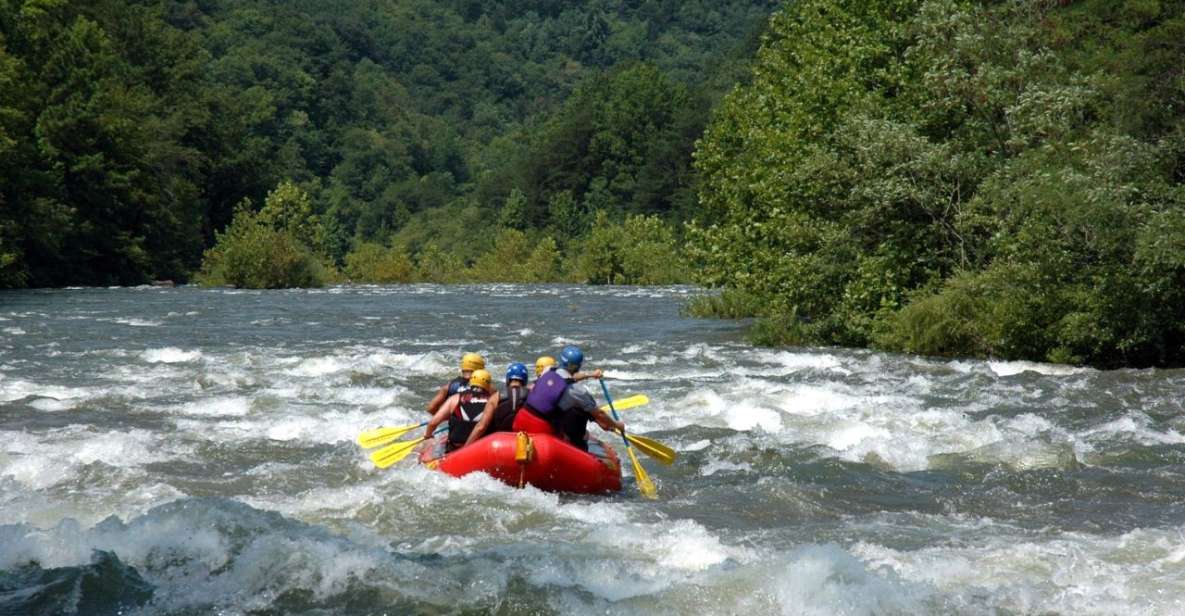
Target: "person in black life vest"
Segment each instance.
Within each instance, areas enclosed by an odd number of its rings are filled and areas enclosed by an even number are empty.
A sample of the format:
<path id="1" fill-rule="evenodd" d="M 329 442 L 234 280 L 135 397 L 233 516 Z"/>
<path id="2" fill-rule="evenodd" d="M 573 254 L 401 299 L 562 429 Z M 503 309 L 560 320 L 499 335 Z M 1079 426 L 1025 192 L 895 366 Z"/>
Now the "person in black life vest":
<path id="1" fill-rule="evenodd" d="M 559 367 L 548 371 L 539 377 L 528 395 L 525 406 L 531 412 L 548 421 L 576 447 L 587 450 L 587 423 L 594 420 L 605 430 L 624 430 L 624 423 L 613 420 L 608 414 L 598 408 L 594 398 L 581 386 L 576 384 L 575 376 L 583 363 L 583 353 L 579 348 L 571 345 L 564 348 L 560 355 Z"/>
<path id="2" fill-rule="evenodd" d="M 488 432 L 507 431 L 514 431 L 513 424 L 517 411 L 524 403 L 527 393 L 526 385 L 527 379 L 527 370 L 524 364 L 515 363 L 508 367 L 506 379 L 507 390 L 506 397 L 496 390 L 491 394 L 487 407 L 480 420 L 473 430 L 470 441 L 478 440 Z"/>
<path id="3" fill-rule="evenodd" d="M 448 421 L 448 438 L 446 450 L 451 452 L 472 442 L 481 436 L 475 429 L 485 416 L 493 413 L 488 413 L 494 390 L 490 373 L 482 368 L 471 372 L 468 386 L 461 391 L 448 397 L 427 425 L 426 438 L 430 439 L 438 426 L 446 420 Z"/>
<path id="4" fill-rule="evenodd" d="M 519 409 L 525 402 L 528 392 L 527 386 L 528 374 L 526 366 L 521 363 L 514 363 L 508 367 L 506 375 L 506 394 L 498 396 L 494 412 L 491 416 L 492 431 L 514 431 L 513 423 Z M 484 432 L 483 426 L 479 425 L 475 430 L 480 430 Z"/>
<path id="5" fill-rule="evenodd" d="M 476 370 L 485 368 L 484 358 L 479 354 L 470 352 L 463 355 L 460 364 L 461 374 L 440 387 L 437 392 L 427 405 L 426 410 L 429 414 L 435 415 L 441 406 L 448 397 L 458 393 L 467 387 L 471 373 Z"/>

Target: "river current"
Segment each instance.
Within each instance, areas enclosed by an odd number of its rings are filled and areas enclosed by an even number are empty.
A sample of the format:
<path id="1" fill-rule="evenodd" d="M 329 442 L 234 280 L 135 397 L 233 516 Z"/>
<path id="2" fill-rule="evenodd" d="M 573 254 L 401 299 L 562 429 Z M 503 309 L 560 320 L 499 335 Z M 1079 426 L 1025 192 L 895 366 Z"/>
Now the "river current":
<path id="1" fill-rule="evenodd" d="M 445 614 L 949 614 L 1181 614 L 1185 606 L 1185 370 L 1104 371 L 1031 363 L 935 359 L 838 349 L 761 349 L 745 344 L 740 323 L 682 318 L 679 307 L 700 290 L 690 288 L 416 285 L 271 291 L 184 288 L 84 289 L 0 292 L 0 614 Z M 615 398 L 645 392 L 651 404 L 622 412 L 629 429 L 671 445 L 681 456 L 670 468 L 641 457 L 660 494 L 656 502 L 640 497 L 628 465 L 622 493 L 591 497 L 512 489 L 480 474 L 454 480 L 408 461 L 377 470 L 353 440 L 365 428 L 422 422 L 424 401 L 455 373 L 461 352 L 480 351 L 497 379 L 512 360 L 528 363 L 571 342 L 583 346 L 587 368 L 603 368 Z"/>

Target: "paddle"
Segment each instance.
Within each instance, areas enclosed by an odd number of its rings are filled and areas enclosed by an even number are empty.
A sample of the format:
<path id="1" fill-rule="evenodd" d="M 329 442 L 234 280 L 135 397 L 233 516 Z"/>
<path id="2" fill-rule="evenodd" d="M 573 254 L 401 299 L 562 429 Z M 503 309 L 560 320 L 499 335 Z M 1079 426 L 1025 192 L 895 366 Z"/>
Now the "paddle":
<path id="1" fill-rule="evenodd" d="M 357 437 L 357 443 L 365 449 L 369 449 L 387 444 L 398 439 L 407 433 L 418 428 L 426 426 L 428 422 L 425 421 L 418 424 L 396 427 L 382 427 L 365 431 Z"/>
<path id="2" fill-rule="evenodd" d="M 620 431 L 622 435 L 626 450 L 632 464 L 636 480 L 640 491 L 645 497 L 653 499 L 657 498 L 657 492 L 655 487 L 638 460 L 624 431 Z M 599 379 L 604 394 L 615 421 L 619 421 L 612 399 L 606 386 L 603 379 Z"/>
<path id="3" fill-rule="evenodd" d="M 649 402 L 649 398 L 644 393 L 635 395 L 620 399 L 614 402 L 613 405 L 617 410 L 625 410 L 639 406 L 645 405 Z M 607 404 L 600 407 L 601 411 L 609 411 L 611 407 Z"/>
<path id="4" fill-rule="evenodd" d="M 375 465 L 380 469 L 384 469 L 396 463 L 404 458 L 413 451 L 421 443 L 432 437 L 421 437 L 413 440 L 399 442 L 380 449 L 371 454 L 370 458 Z M 437 430 L 433 436 L 447 429 L 447 426 Z"/>
<path id="5" fill-rule="evenodd" d="M 656 440 L 634 434 L 623 434 L 623 436 L 639 450 L 645 454 L 666 465 L 673 464 L 677 456 L 676 451 Z"/>

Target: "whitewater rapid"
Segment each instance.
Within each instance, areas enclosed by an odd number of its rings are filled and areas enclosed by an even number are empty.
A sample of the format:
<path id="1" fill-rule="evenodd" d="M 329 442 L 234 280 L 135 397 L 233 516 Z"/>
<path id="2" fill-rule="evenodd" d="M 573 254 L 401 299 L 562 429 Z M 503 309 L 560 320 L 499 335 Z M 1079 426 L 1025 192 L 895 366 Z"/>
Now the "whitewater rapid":
<path id="1" fill-rule="evenodd" d="M 7 292 L 0 299 L 0 608 L 83 613 L 121 608 L 127 613 L 448 613 L 463 611 L 508 613 L 891 614 L 1000 613 L 1174 614 L 1185 612 L 1185 371 L 1102 371 L 1034 363 L 928 359 L 840 349 L 758 349 L 745 344 L 739 323 L 684 319 L 679 307 L 700 289 L 491 285 L 456 287 L 413 285 L 271 292 L 150 288 Z M 433 390 L 453 375 L 462 351 L 483 352 L 495 374 L 571 343 L 583 345 L 589 367 L 602 367 L 615 397 L 646 392 L 652 403 L 624 413 L 630 429 L 670 444 L 681 456 L 672 468 L 644 461 L 660 492 L 657 503 L 640 498 L 627 468 L 624 492 L 606 497 L 579 497 L 513 489 L 479 474 L 456 480 L 407 463 L 377 471 L 353 441 L 366 428 L 417 423 Z M 120 580 L 105 591 L 87 590 L 86 579 Z"/>

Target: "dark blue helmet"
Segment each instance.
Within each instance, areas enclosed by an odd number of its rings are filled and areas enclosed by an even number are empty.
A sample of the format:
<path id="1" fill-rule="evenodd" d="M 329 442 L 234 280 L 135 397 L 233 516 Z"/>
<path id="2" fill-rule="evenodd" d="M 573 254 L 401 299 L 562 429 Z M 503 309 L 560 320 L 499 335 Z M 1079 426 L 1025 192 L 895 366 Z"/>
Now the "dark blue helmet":
<path id="1" fill-rule="evenodd" d="M 583 362 L 584 357 L 582 351 L 577 347 L 573 345 L 568 345 L 561 350 L 560 357 L 560 366 L 573 373 L 579 370 Z"/>
<path id="2" fill-rule="evenodd" d="M 508 368 L 506 374 L 506 382 L 508 383 L 512 380 L 518 380 L 525 384 L 528 380 L 528 371 L 526 366 L 522 363 L 513 363 Z"/>

